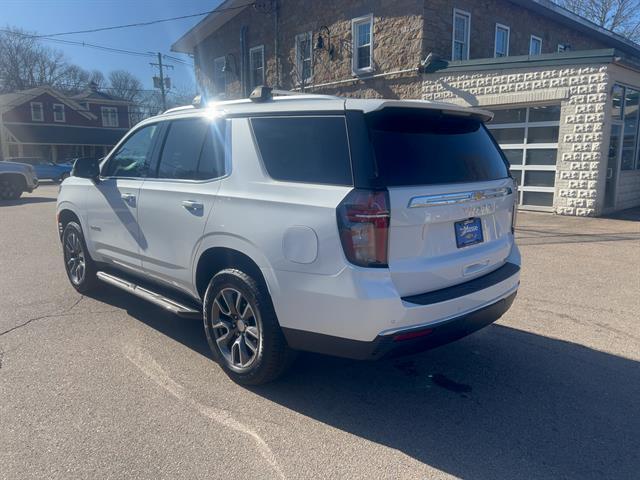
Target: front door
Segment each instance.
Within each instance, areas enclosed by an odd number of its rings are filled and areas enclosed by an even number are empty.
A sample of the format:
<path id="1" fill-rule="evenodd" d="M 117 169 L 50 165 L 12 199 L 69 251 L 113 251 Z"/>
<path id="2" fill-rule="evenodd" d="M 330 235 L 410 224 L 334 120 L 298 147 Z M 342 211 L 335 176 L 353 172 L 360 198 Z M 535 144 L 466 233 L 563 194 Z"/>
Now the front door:
<path id="1" fill-rule="evenodd" d="M 622 125 L 620 124 L 614 123 L 611 128 L 610 143 L 607 164 L 605 188 L 605 195 L 604 208 L 614 208 L 615 206 L 617 180 L 619 167 L 622 135 Z"/>
<path id="2" fill-rule="evenodd" d="M 177 119 L 169 123 L 159 160 L 155 179 L 151 175 L 145 180 L 140 193 L 139 214 L 140 234 L 146 241 L 141 250 L 143 267 L 145 273 L 167 284 L 193 294 L 193 261 L 196 248 L 204 233 L 206 224 L 214 208 L 215 199 L 220 186 L 220 180 L 226 173 L 227 135 L 226 120 L 214 120 L 204 118 Z"/>
<path id="3" fill-rule="evenodd" d="M 140 249 L 146 247 L 146 240 L 140 233 L 138 222 L 138 199 L 141 186 L 148 171 L 158 130 L 158 125 L 148 125 L 137 130 L 130 135 L 107 160 L 102 169 L 101 177 L 87 193 L 86 204 L 88 230 L 87 235 L 90 250 L 96 256 L 95 260 L 106 262 L 137 271 L 141 268 Z"/>

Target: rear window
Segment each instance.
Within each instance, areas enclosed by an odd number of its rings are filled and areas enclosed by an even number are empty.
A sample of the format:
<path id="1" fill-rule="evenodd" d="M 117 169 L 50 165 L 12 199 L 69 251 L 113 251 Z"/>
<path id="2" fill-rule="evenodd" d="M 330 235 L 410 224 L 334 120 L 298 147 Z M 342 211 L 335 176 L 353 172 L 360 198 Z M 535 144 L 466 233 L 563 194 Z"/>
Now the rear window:
<path id="1" fill-rule="evenodd" d="M 448 115 L 435 111 L 421 111 L 398 108 L 391 108 L 365 115 L 370 137 L 374 152 L 378 182 L 388 186 L 430 185 L 437 184 L 477 182 L 505 178 L 509 176 L 507 165 L 500 151 L 481 121 L 471 118 Z"/>
<path id="2" fill-rule="evenodd" d="M 353 182 L 345 119 L 341 116 L 321 116 L 315 117 L 308 116 L 304 117 L 275 117 L 253 118 L 251 122 L 261 156 L 268 174 L 275 180 L 284 181 L 351 186 Z"/>

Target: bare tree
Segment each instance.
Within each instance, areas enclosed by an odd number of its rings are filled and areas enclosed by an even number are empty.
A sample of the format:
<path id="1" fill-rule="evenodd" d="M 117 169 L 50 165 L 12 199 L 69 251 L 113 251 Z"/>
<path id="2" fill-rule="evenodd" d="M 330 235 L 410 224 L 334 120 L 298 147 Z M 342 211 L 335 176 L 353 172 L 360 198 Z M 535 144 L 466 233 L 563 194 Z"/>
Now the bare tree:
<path id="1" fill-rule="evenodd" d="M 66 93 L 71 95 L 79 93 L 85 89 L 90 80 L 90 73 L 76 65 L 69 65 L 64 72 L 64 85 L 59 85 L 60 89 Z"/>
<path id="2" fill-rule="evenodd" d="M 95 79 L 104 84 L 104 75 L 98 71 L 89 72 L 76 65 L 69 63 L 61 51 L 42 46 L 34 36 L 19 29 L 8 29 L 0 34 L 0 93 L 13 92 L 43 85 L 47 85 L 73 95 L 84 89 L 88 83 Z"/>
<path id="3" fill-rule="evenodd" d="M 66 76 L 69 66 L 61 52 L 42 46 L 30 35 L 18 29 L 9 29 L 9 31 L 0 33 L 0 92 L 10 92 L 29 88 L 41 85 L 50 85 L 54 86 L 62 84 L 67 80 Z"/>
<path id="4" fill-rule="evenodd" d="M 109 93 L 114 96 L 133 102 L 140 101 L 142 89 L 142 83 L 136 76 L 124 70 L 116 70 L 109 73 Z"/>
<path id="5" fill-rule="evenodd" d="M 640 0 L 556 0 L 556 3 L 595 23 L 600 26 L 620 34 L 634 41 L 640 41 Z"/>
<path id="6" fill-rule="evenodd" d="M 107 82 L 105 77 L 103 73 L 99 70 L 94 70 L 89 73 L 88 83 L 95 85 L 99 89 L 106 87 Z"/>

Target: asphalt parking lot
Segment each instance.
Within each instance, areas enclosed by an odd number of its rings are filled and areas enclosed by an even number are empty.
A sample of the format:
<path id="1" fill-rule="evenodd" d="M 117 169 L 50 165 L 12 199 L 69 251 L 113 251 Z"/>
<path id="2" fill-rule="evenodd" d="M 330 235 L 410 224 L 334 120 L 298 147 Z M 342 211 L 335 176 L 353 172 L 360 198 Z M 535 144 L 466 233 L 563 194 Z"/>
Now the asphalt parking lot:
<path id="1" fill-rule="evenodd" d="M 640 477 L 640 217 L 636 211 L 619 219 L 578 219 L 531 213 L 520 213 L 518 235 L 524 260 L 521 291 L 512 309 L 498 323 L 456 343 L 417 356 L 375 363 L 363 363 L 303 354 L 290 375 L 277 383 L 249 390 L 233 384 L 211 360 L 200 321 L 181 319 L 105 285 L 94 297 L 82 297 L 71 288 L 64 273 L 54 220 L 56 185 L 44 185 L 19 201 L 0 204 L 0 479 L 53 478 L 290 478 L 423 479 L 427 478 L 504 479 L 631 479 Z"/>

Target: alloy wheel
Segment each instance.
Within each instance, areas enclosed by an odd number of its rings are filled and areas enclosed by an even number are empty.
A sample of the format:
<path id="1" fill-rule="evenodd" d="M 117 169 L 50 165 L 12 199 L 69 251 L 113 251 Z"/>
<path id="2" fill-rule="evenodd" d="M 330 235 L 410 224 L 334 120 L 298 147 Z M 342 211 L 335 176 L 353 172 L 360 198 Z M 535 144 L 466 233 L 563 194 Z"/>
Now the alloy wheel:
<path id="1" fill-rule="evenodd" d="M 79 285 L 84 279 L 86 268 L 86 261 L 82 243 L 78 234 L 74 230 L 66 236 L 64 244 L 64 250 L 66 267 L 71 280 L 75 285 Z"/>
<path id="2" fill-rule="evenodd" d="M 15 186 L 12 181 L 6 180 L 2 180 L 0 183 L 0 198 L 5 199 L 13 199 L 15 196 L 15 190 L 16 190 Z"/>
<path id="3" fill-rule="evenodd" d="M 239 291 L 233 288 L 224 288 L 219 292 L 214 301 L 211 317 L 211 329 L 215 341 L 227 364 L 237 370 L 245 370 L 250 367 L 257 357 L 260 350 L 261 337 L 260 324 L 250 303 Z"/>

